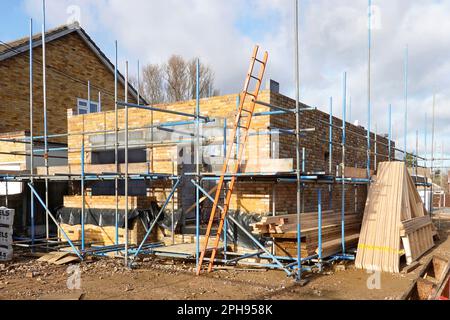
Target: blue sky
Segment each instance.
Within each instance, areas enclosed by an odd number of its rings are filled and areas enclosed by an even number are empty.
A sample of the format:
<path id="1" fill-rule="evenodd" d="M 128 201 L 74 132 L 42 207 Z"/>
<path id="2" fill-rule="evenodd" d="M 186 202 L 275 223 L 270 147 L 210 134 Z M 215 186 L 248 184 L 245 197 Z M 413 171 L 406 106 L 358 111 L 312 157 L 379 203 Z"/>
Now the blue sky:
<path id="1" fill-rule="evenodd" d="M 25 12 L 22 1 L 0 0 L 0 19 L 1 23 L 0 34 L 0 40 L 4 41 L 8 41 L 28 35 L 29 25 L 27 19 L 29 19 L 27 12 Z"/>
<path id="2" fill-rule="evenodd" d="M 82 26 L 107 55 L 112 58 L 114 39 L 119 41 L 119 68 L 123 70 L 124 60 L 130 60 L 130 71 L 135 73 L 137 59 L 143 64 L 164 62 L 171 54 L 180 54 L 188 58 L 197 56 L 215 69 L 217 86 L 223 94 L 240 92 L 252 47 L 256 44 L 269 51 L 269 67 L 267 76 L 280 82 L 282 93 L 292 97 L 294 92 L 293 0 L 164 0 L 47 0 L 47 27 L 51 28 L 65 23 L 70 15 L 67 10 L 73 5 L 79 7 Z M 416 129 L 420 129 L 420 136 L 424 138 L 425 114 L 431 115 L 432 96 L 435 91 L 437 96 L 436 121 L 438 145 L 450 137 L 450 57 L 450 1 L 422 0 L 373 0 L 381 27 L 373 31 L 372 80 L 373 128 L 377 125 L 379 132 L 387 132 L 387 112 L 389 103 L 393 105 L 393 133 L 399 146 L 403 146 L 404 92 L 403 52 L 407 43 L 410 47 L 408 150 L 414 150 Z M 367 123 L 367 0 L 300 0 L 300 57 L 301 101 L 327 111 L 329 97 L 334 96 L 336 116 L 341 116 L 342 86 L 342 72 L 348 72 L 348 96 L 352 96 L 352 117 L 365 127 Z M 28 19 L 33 16 L 35 31 L 41 31 L 41 0 L 0 0 L 0 40 L 7 41 L 28 35 Z M 420 149 L 424 148 L 424 139 L 420 140 Z"/>

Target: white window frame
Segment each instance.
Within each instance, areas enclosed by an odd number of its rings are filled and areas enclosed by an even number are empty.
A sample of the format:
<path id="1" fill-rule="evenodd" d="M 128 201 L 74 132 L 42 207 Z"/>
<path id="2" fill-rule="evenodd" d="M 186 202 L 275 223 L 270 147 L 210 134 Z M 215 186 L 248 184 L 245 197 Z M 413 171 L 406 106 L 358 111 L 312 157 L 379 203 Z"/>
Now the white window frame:
<path id="1" fill-rule="evenodd" d="M 88 106 L 88 100 L 79 98 L 77 100 L 77 112 L 80 116 L 80 110 L 86 111 L 87 112 L 83 114 L 88 114 L 92 113 L 91 110 L 90 106 Z M 97 106 L 97 110 L 95 113 L 101 112 L 101 103 L 100 103 L 96 101 L 92 100 L 90 101 L 91 105 L 95 105 Z M 82 106 L 81 107 L 80 102 L 84 103 L 87 106 Z"/>

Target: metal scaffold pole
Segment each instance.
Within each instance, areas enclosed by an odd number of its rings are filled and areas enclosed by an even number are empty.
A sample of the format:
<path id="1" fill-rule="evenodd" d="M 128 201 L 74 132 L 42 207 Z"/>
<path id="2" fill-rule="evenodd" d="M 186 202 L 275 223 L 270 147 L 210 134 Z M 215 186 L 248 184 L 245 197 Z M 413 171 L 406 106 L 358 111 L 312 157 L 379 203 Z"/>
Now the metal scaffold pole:
<path id="1" fill-rule="evenodd" d="M 368 0 L 368 65 L 367 84 L 368 82 L 367 91 L 368 117 L 367 136 L 367 176 L 370 184 L 371 174 L 371 117 L 371 113 L 372 109 L 371 104 L 371 60 L 372 40 L 372 36 L 371 32 L 372 26 L 372 0 Z"/>
<path id="2" fill-rule="evenodd" d="M 295 0 L 295 60 L 296 98 L 296 167 L 297 189 L 297 199 L 296 203 L 297 219 L 297 266 L 296 281 L 299 282 L 301 281 L 302 270 L 301 251 L 301 189 L 300 150 L 300 81 L 299 74 L 300 76 L 299 63 L 299 1 Z"/>
<path id="3" fill-rule="evenodd" d="M 118 152 L 118 143 L 119 145 L 118 137 L 119 133 L 118 132 L 119 128 L 118 127 L 118 44 L 115 40 L 115 67 L 114 71 L 115 75 L 114 76 L 115 82 L 114 86 L 115 112 L 115 141 L 114 145 L 115 165 L 116 173 L 119 173 L 119 169 Z M 119 208 L 118 210 L 119 201 L 118 197 L 119 181 L 117 177 L 115 179 L 115 244 L 119 246 Z"/>
<path id="4" fill-rule="evenodd" d="M 30 18 L 29 46 L 29 86 L 30 94 L 29 98 L 30 102 L 30 180 L 32 185 L 34 185 L 34 143 L 33 116 L 33 20 Z M 31 229 L 31 242 L 33 247 L 35 242 L 35 223 L 34 200 L 34 194 L 30 189 L 30 207 Z"/>
<path id="5" fill-rule="evenodd" d="M 319 272 L 323 271 L 323 256 L 322 229 L 322 218 L 323 220 L 322 213 L 322 191 L 320 188 L 317 190 L 318 194 L 318 254 L 319 268 Z"/>
<path id="6" fill-rule="evenodd" d="M 418 164 L 419 150 L 419 132 L 420 131 L 416 130 L 416 148 L 415 152 L 416 156 L 415 157 L 415 171 L 416 177 L 418 174 L 418 170 L 419 162 Z"/>
<path id="7" fill-rule="evenodd" d="M 46 20 L 46 1 L 44 0 L 42 2 L 42 12 L 43 16 L 42 31 L 42 52 L 43 84 L 43 100 L 44 134 L 44 160 L 46 171 L 46 175 L 49 176 L 48 147 L 48 138 L 47 115 L 47 98 L 46 75 Z M 49 183 L 47 177 L 45 180 L 45 204 L 48 209 L 49 206 Z M 49 216 L 46 211 L 46 237 L 47 241 L 50 237 L 49 232 Z"/>
<path id="8" fill-rule="evenodd" d="M 434 215 L 433 214 L 433 194 L 434 190 L 433 186 L 434 170 L 434 160 L 435 140 L 435 112 L 436 96 L 437 95 L 433 94 L 432 116 L 432 131 L 431 152 L 431 187 L 430 208 L 430 216 Z"/>
<path id="9" fill-rule="evenodd" d="M 333 169 L 333 99 L 334 98 L 330 97 L 329 106 L 329 174 L 332 175 Z M 333 194 L 333 187 L 331 184 L 328 186 L 329 190 L 329 210 L 332 210 L 333 206 L 332 196 Z"/>
<path id="10" fill-rule="evenodd" d="M 85 208 L 86 206 L 85 191 L 85 138 L 84 133 L 82 137 L 81 164 L 81 189 L 82 197 L 81 220 L 81 238 L 82 242 L 81 249 L 83 252 L 85 249 Z M 88 110 L 90 110 L 91 104 L 91 85 L 89 80 L 88 82 Z M 85 131 L 84 124 L 84 120 L 83 123 L 83 132 Z"/>
<path id="11" fill-rule="evenodd" d="M 102 96 L 100 90 L 98 93 L 98 110 L 101 111 L 102 109 L 101 110 L 102 106 Z"/>
<path id="12" fill-rule="evenodd" d="M 389 162 L 391 162 L 392 156 L 392 118 L 392 106 L 390 103 L 388 112 L 389 116 L 388 127 L 389 125 L 388 132 L 388 152 Z M 395 154 L 394 157 L 395 159 Z"/>
<path id="13" fill-rule="evenodd" d="M 140 85 L 141 87 L 140 80 L 140 62 L 138 59 L 137 64 L 137 104 L 140 105 Z"/>
<path id="14" fill-rule="evenodd" d="M 200 75 L 200 63 L 198 58 L 196 64 L 196 119 L 195 123 L 196 127 L 196 137 L 195 150 L 196 172 L 196 180 L 197 184 L 196 189 L 196 271 L 199 267 L 200 245 L 200 191 L 198 186 L 200 185 L 200 116 L 200 96 L 199 91 L 200 83 L 199 85 Z"/>
<path id="15" fill-rule="evenodd" d="M 404 66 L 404 90 L 405 108 L 404 129 L 404 151 L 405 157 L 404 159 L 406 163 L 407 159 L 407 144 L 408 124 L 408 47 L 407 45 L 405 49 Z"/>
<path id="16" fill-rule="evenodd" d="M 125 266 L 128 266 L 128 254 L 129 241 L 128 218 L 128 214 L 129 206 L 128 202 L 129 198 L 129 149 L 128 151 L 129 145 L 129 120 L 128 107 L 126 104 L 125 109 L 125 188 L 125 217 L 124 215 L 125 223 L 125 251 L 124 256 L 125 262 Z M 126 61 L 125 78 L 125 102 L 128 103 L 128 88 L 129 82 L 128 65 L 128 61 Z"/>
<path id="17" fill-rule="evenodd" d="M 347 74 L 348 73 L 344 72 L 343 77 L 343 108 L 342 131 L 342 190 L 341 194 L 342 198 L 341 207 L 341 220 L 342 250 L 344 255 L 346 254 L 345 233 L 345 212 L 346 208 L 345 199 L 345 173 L 346 151 L 346 103 L 347 81 Z"/>
<path id="18" fill-rule="evenodd" d="M 374 148 L 374 166 L 375 170 L 376 170 L 378 162 L 377 153 L 378 155 L 378 126 L 376 122 L 375 125 L 375 131 Z"/>
<path id="19" fill-rule="evenodd" d="M 428 144 L 427 146 L 428 140 L 427 142 L 428 126 L 427 122 L 428 120 L 428 115 L 429 114 L 425 113 L 425 120 L 424 125 L 425 123 L 424 134 L 424 148 L 425 152 L 424 153 L 425 163 L 424 167 L 428 168 L 428 160 L 427 162 L 428 156 Z"/>

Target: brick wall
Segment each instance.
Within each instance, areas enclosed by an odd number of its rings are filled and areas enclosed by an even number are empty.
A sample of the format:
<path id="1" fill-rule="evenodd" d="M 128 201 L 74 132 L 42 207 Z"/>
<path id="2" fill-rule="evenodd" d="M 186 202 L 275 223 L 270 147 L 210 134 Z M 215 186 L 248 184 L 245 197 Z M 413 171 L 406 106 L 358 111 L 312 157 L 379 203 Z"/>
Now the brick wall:
<path id="1" fill-rule="evenodd" d="M 332 174 L 336 173 L 336 166 L 342 162 L 342 148 L 338 145 L 333 145 L 332 164 L 332 171 L 329 172 L 329 164 L 325 156 L 329 149 L 329 114 L 319 110 L 305 111 L 301 113 L 301 128 L 315 128 L 316 132 L 305 133 L 300 142 L 302 148 L 306 148 L 306 172 L 322 171 Z M 348 123 L 346 125 L 346 167 L 367 168 L 367 131 L 362 127 L 358 127 Z M 280 158 L 295 158 L 295 136 L 291 135 L 281 136 L 280 151 Z M 295 116 L 292 114 L 280 116 L 271 116 L 271 127 L 295 129 Z M 376 162 L 388 161 L 388 139 L 379 135 L 376 137 L 377 143 L 377 153 L 385 156 L 378 156 Z M 279 94 L 271 93 L 271 103 L 283 107 L 291 109 L 295 108 L 295 101 L 289 98 Z M 342 130 L 336 128 L 332 128 L 333 143 L 342 143 Z M 375 134 L 372 133 L 371 152 L 371 169 L 374 169 L 375 157 Z M 333 126 L 342 127 L 342 120 L 333 116 Z M 392 155 L 396 143 L 392 143 Z"/>
<path id="2" fill-rule="evenodd" d="M 294 213 L 296 209 L 296 191 L 295 184 L 276 183 L 272 182 L 238 183 L 231 202 L 231 209 L 238 209 L 245 212 L 267 213 L 273 211 Z M 335 175 L 335 168 L 341 161 L 341 147 L 333 146 L 333 162 L 332 171 L 328 172 L 328 162 L 325 155 L 328 151 L 329 115 L 320 111 L 309 111 L 301 114 L 302 128 L 316 127 L 316 132 L 306 134 L 301 141 L 301 146 L 306 148 L 307 161 L 306 166 L 307 171 L 324 171 Z M 295 137 L 290 135 L 282 135 L 277 138 L 269 135 L 259 135 L 250 137 L 246 150 L 245 160 L 271 158 L 273 145 L 278 139 L 279 158 L 295 158 Z M 156 145 L 152 148 L 147 148 L 148 158 L 152 172 L 175 174 L 180 174 L 192 171 L 192 166 L 183 166 L 177 162 L 177 152 L 180 152 L 178 143 L 163 145 Z M 115 127 L 115 119 L 114 112 L 78 116 L 70 114 L 68 120 L 69 133 L 79 133 L 99 130 L 104 132 L 99 134 L 105 141 Z M 235 119 L 236 103 L 236 94 L 201 100 L 201 115 L 228 121 L 228 129 L 232 128 Z M 303 196 L 304 200 L 303 211 L 312 211 L 317 209 L 317 189 L 322 189 L 322 201 L 324 208 L 332 208 L 339 211 L 341 207 L 341 194 L 342 186 L 336 185 L 331 188 L 331 194 L 328 185 L 308 185 L 304 187 Z M 187 120 L 185 117 L 139 109 L 129 108 L 129 123 L 130 133 L 140 131 L 132 129 L 169 122 Z M 295 129 L 295 116 L 291 114 L 282 116 L 260 116 L 253 119 L 252 126 L 254 130 L 266 131 L 269 127 Z M 363 212 L 367 191 L 366 186 L 346 186 L 346 212 Z M 366 141 L 366 131 L 362 128 L 347 124 L 347 145 L 352 146 L 361 146 L 365 149 Z M 357 150 L 349 147 L 346 152 L 346 166 L 363 168 L 366 164 L 366 150 Z M 264 90 L 258 99 L 267 102 L 287 108 L 292 108 L 296 105 L 292 99 Z M 81 162 L 80 152 L 81 142 L 80 136 L 72 135 L 69 139 L 69 164 L 77 164 Z M 195 113 L 195 100 L 181 103 L 161 105 L 157 107 L 189 113 Z M 185 209 L 193 203 L 195 194 L 186 188 L 180 188 L 180 193 L 176 198 L 178 208 L 183 198 L 183 208 Z M 378 162 L 387 160 L 387 139 L 378 135 L 377 153 L 386 155 L 386 157 L 377 159 Z M 89 146 L 92 135 L 86 135 L 84 139 L 87 152 L 85 156 L 86 163 L 90 162 Z M 164 200 L 167 193 L 158 192 L 155 188 L 151 194 L 157 197 L 161 204 Z M 341 131 L 333 128 L 333 140 L 338 144 L 341 140 Z M 119 129 L 124 129 L 124 110 L 119 110 Z M 223 134 L 211 138 L 219 144 L 223 143 Z M 257 106 L 257 112 L 268 111 L 267 107 Z M 342 120 L 334 118 L 334 125 L 342 126 Z M 211 189 L 214 183 L 205 183 L 205 189 Z M 230 138 L 231 130 L 228 130 L 227 142 Z M 372 169 L 376 159 L 372 155 Z M 204 212 L 209 211 L 206 203 Z"/>
<path id="3" fill-rule="evenodd" d="M 338 145 L 333 145 L 331 173 L 329 169 L 329 161 L 327 157 L 329 150 L 329 115 L 319 110 L 301 112 L 301 128 L 315 128 L 315 132 L 305 133 L 301 139 L 300 146 L 306 150 L 306 172 L 325 172 L 332 175 L 336 175 L 336 168 L 342 161 L 342 148 Z M 328 209 L 341 210 L 342 194 L 342 185 L 335 185 L 331 187 L 331 193 L 328 186 L 312 184 L 306 184 L 303 193 L 303 211 L 317 211 L 318 199 L 318 189 L 322 190 L 322 205 Z M 346 128 L 347 132 L 346 167 L 366 168 L 367 164 L 367 131 L 363 128 L 347 123 Z M 276 192 L 275 201 L 275 211 L 296 213 L 296 184 L 282 184 L 275 187 L 271 184 L 267 184 L 267 190 L 275 188 Z M 367 186 L 347 185 L 345 189 L 345 207 L 347 212 L 363 212 L 367 195 Z M 376 136 L 377 146 L 377 153 L 385 157 L 379 156 L 375 160 L 375 134 L 371 133 L 372 145 L 371 169 L 373 169 L 375 161 L 380 162 L 388 160 L 388 139 L 381 136 Z M 296 138 L 292 135 L 281 135 L 279 139 L 279 150 L 280 158 L 296 158 Z M 295 129 L 296 121 L 294 113 L 281 116 L 271 116 L 270 127 Z M 291 109 L 295 108 L 295 101 L 280 94 L 272 92 L 270 96 L 270 103 L 282 107 Z M 342 131 L 337 128 L 332 128 L 333 143 L 342 143 Z M 342 128 L 342 120 L 333 116 L 333 124 Z M 271 199 L 265 207 L 269 213 L 273 210 Z M 396 145 L 392 143 L 392 151 Z M 330 207 L 330 197 L 332 205 Z"/>
<path id="4" fill-rule="evenodd" d="M 115 126 L 115 111 L 109 111 L 96 114 L 82 115 L 74 115 L 69 109 L 68 116 L 68 129 L 71 134 L 68 139 L 69 150 L 68 159 L 70 165 L 79 165 L 81 161 L 82 132 L 100 132 L 100 133 L 84 135 L 85 151 L 85 163 L 91 163 L 90 150 L 92 137 L 96 136 L 105 141 L 114 134 Z M 166 143 L 164 144 L 156 144 L 153 148 L 147 147 L 149 171 L 164 174 L 180 174 L 192 171 L 192 166 L 178 163 L 178 152 L 180 152 L 180 143 Z M 228 130 L 228 142 L 235 119 L 236 105 L 236 95 L 228 95 L 201 100 L 201 115 L 215 118 L 222 124 L 226 118 Z M 129 108 L 128 114 L 129 120 L 129 130 L 130 136 L 134 133 L 141 132 L 150 129 L 141 129 L 169 122 L 193 120 L 182 116 L 150 111 L 141 109 Z M 270 154 L 270 136 L 250 136 L 245 159 L 258 159 L 258 157 L 268 158 Z M 149 186 L 149 195 L 156 197 L 161 206 L 171 191 L 171 183 L 160 182 Z M 195 113 L 196 101 L 187 101 L 174 104 L 166 104 L 155 106 L 162 109 L 168 109 L 193 114 Z M 183 189 L 187 190 L 187 188 L 180 188 L 180 192 L 175 193 L 175 210 L 179 207 L 183 198 L 184 207 L 189 207 L 195 200 L 195 192 L 188 191 L 183 193 Z M 251 127 L 257 130 L 267 130 L 270 120 L 269 116 L 262 116 L 254 119 Z M 220 133 L 216 136 L 209 136 L 210 144 L 218 143 L 223 144 L 223 129 L 219 125 Z M 125 129 L 125 110 L 118 110 L 118 125 L 120 131 Z M 260 96 L 260 100 L 269 102 L 269 91 L 264 91 Z M 265 107 L 257 106 L 256 111 L 268 111 Z M 189 184 L 189 180 L 183 182 L 184 185 Z M 134 131 L 133 128 L 141 128 Z M 114 148 L 110 145 L 109 149 Z"/>
<path id="5" fill-rule="evenodd" d="M 82 143 L 80 138 L 83 132 L 100 132 L 95 134 L 88 134 L 84 136 L 85 148 L 89 147 L 91 137 L 96 136 L 106 140 L 109 135 L 114 135 L 115 125 L 115 112 L 113 111 L 78 116 L 69 111 L 68 116 L 68 130 L 71 135 L 68 140 L 69 148 L 69 164 L 81 164 L 80 152 Z M 193 120 L 186 117 L 141 109 L 129 108 L 128 119 L 130 135 L 150 129 L 144 129 L 164 123 L 188 120 Z M 228 121 L 228 136 L 230 136 L 235 118 L 236 106 L 236 94 L 201 100 L 201 115 Z M 168 143 L 161 145 L 155 145 L 153 154 L 149 147 L 149 156 L 153 161 L 153 172 L 164 173 L 173 173 L 173 162 L 177 157 L 177 148 L 179 144 Z M 246 150 L 246 159 L 256 159 L 257 155 L 268 158 L 270 150 L 269 136 L 254 136 L 249 138 L 249 146 Z M 180 102 L 182 103 L 158 105 L 159 108 L 194 114 L 196 106 L 195 101 Z M 256 130 L 268 130 L 270 116 L 256 117 L 252 122 L 252 128 Z M 121 109 L 118 113 L 118 128 L 123 131 L 125 127 L 125 110 Z M 265 91 L 258 98 L 262 101 L 269 101 L 269 91 Z M 222 144 L 223 134 L 218 137 L 207 137 L 212 140 L 216 139 Z M 265 107 L 258 106 L 255 112 L 268 111 Z M 86 163 L 90 163 L 89 153 L 86 153 Z"/>
<path id="6" fill-rule="evenodd" d="M 47 66 L 47 95 L 48 129 L 49 134 L 63 134 L 67 132 L 67 108 L 76 110 L 77 98 L 87 99 L 87 81 L 91 80 L 91 100 L 98 101 L 98 90 L 102 96 L 102 110 L 110 110 L 114 108 L 114 75 L 101 61 L 97 56 L 87 45 L 77 33 L 72 33 L 48 43 L 46 48 Z M 29 53 L 25 52 L 0 62 L 0 114 L 2 114 L 1 132 L 8 132 L 22 130 L 29 130 Z M 43 109 L 42 86 L 42 51 L 40 47 L 33 50 L 34 60 L 34 80 L 33 84 L 34 100 L 34 127 L 35 135 L 43 135 Z M 119 83 L 119 99 L 123 99 L 124 93 L 124 86 Z M 65 139 L 57 139 L 58 142 L 65 142 Z M 61 72 L 67 75 L 63 76 Z"/>
<path id="7" fill-rule="evenodd" d="M 114 209 L 116 206 L 115 196 L 97 196 L 93 197 L 89 196 L 85 196 L 85 204 L 86 208 L 97 209 Z M 151 202 L 155 200 L 154 198 L 141 196 L 135 197 L 128 197 L 128 206 L 129 210 L 136 209 L 147 209 L 151 207 Z M 82 205 L 82 196 L 64 196 L 64 206 L 71 208 L 80 208 Z M 118 209 L 123 210 L 125 209 L 125 197 L 118 197 Z"/>
<path id="8" fill-rule="evenodd" d="M 26 137 L 25 132 L 16 132 L 12 133 L 8 133 L 0 134 L 0 160 L 0 164 L 14 164 L 20 165 L 20 169 L 22 170 L 26 169 L 26 158 L 19 154 L 25 154 L 27 148 L 25 144 L 21 143 L 2 141 L 1 140 L 11 140 L 22 139 Z"/>
<path id="9" fill-rule="evenodd" d="M 436 208 L 450 208 L 450 194 L 446 193 L 444 194 L 439 195 L 435 194 L 433 197 L 433 207 Z"/>

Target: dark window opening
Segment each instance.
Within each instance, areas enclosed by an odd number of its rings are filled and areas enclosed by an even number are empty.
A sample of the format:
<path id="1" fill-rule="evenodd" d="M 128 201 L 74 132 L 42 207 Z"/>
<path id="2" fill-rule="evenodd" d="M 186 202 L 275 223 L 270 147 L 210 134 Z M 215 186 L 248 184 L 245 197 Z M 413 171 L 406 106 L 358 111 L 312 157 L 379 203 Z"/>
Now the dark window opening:
<path id="1" fill-rule="evenodd" d="M 92 156 L 91 163 L 95 165 L 96 164 L 115 164 L 115 150 L 109 150 L 107 151 L 98 151 L 92 152 Z M 147 160 L 147 153 L 145 149 L 129 149 L 128 154 L 128 163 L 145 163 Z M 125 164 L 125 151 L 126 150 L 122 149 L 118 151 L 118 163 Z"/>
<path id="2" fill-rule="evenodd" d="M 115 181 L 100 181 L 92 184 L 92 196 L 111 196 L 115 195 Z M 129 196 L 147 196 L 147 186 L 145 180 L 130 180 L 129 183 Z M 125 196 L 125 181 L 118 181 L 118 196 Z"/>

